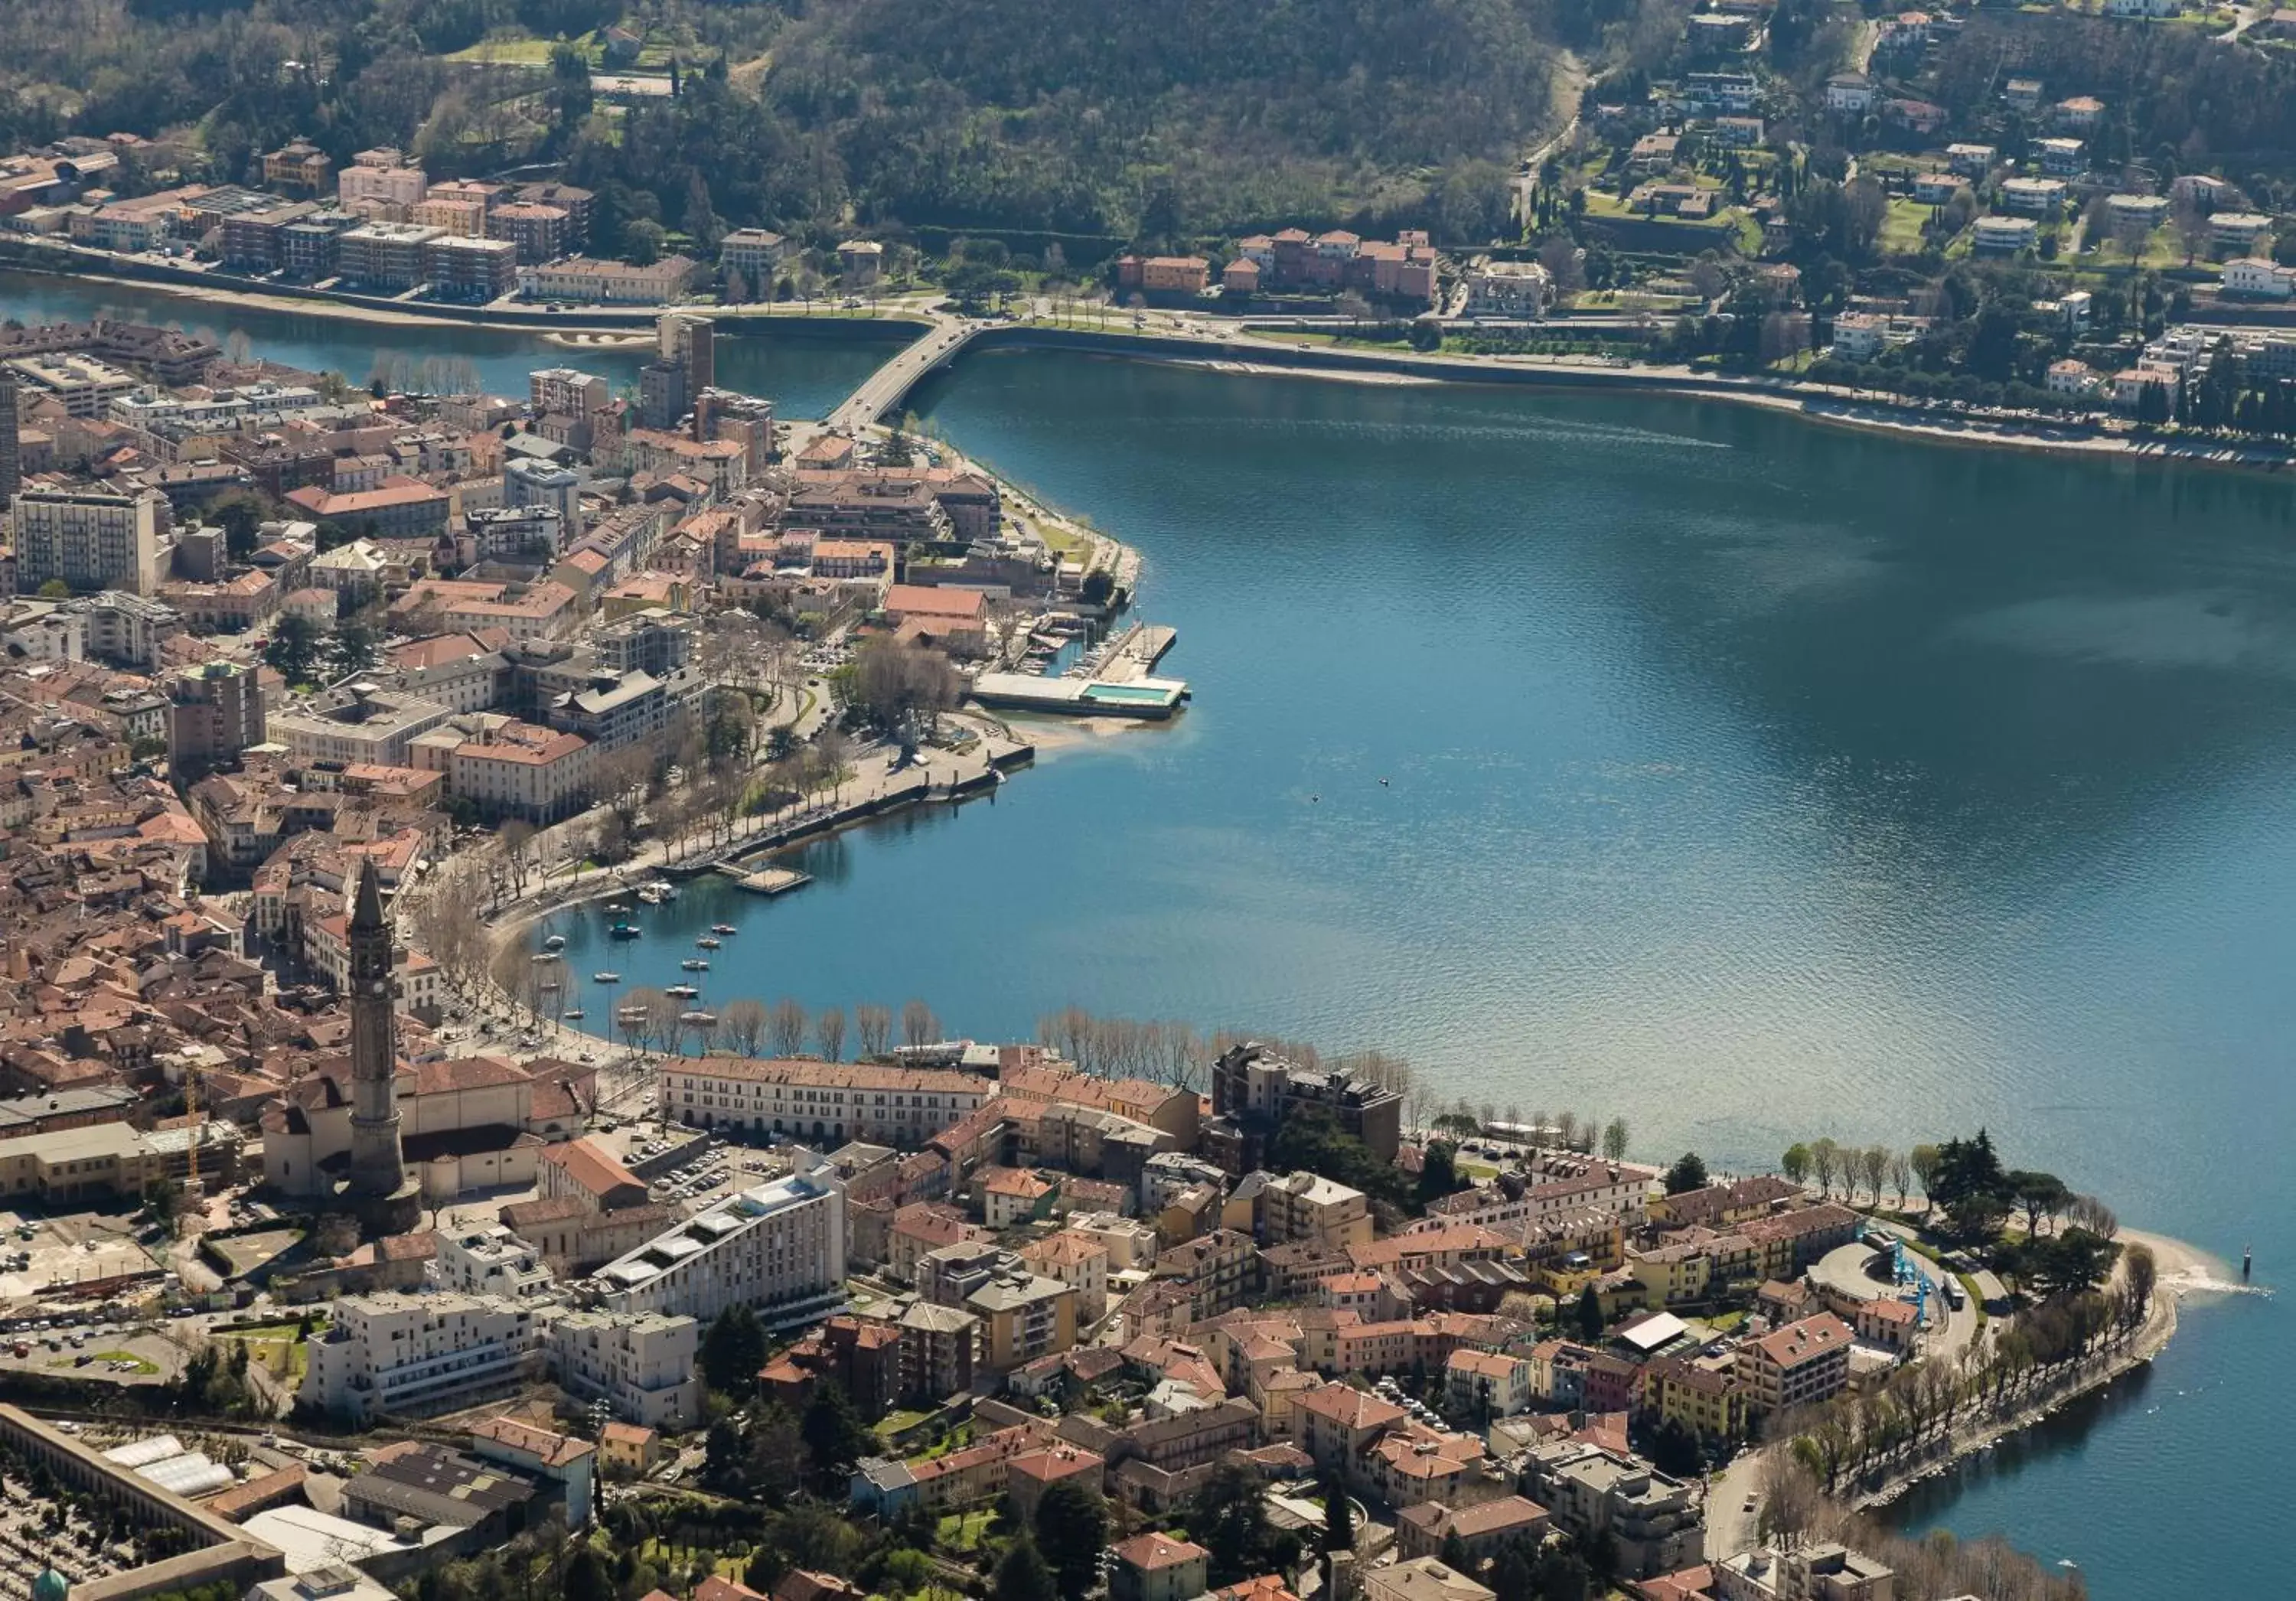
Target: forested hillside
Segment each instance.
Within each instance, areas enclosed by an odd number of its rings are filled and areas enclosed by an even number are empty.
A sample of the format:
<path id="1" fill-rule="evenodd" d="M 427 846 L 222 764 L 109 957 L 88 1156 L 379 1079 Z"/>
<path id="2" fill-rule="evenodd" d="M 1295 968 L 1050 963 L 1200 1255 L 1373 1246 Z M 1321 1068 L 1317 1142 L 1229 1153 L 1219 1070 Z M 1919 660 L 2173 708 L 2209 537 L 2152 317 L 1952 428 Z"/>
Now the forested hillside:
<path id="1" fill-rule="evenodd" d="M 621 4 L 621 0 L 9 0 L 0 6 L 0 130 L 14 145 L 72 132 L 194 130 L 217 177 L 240 177 L 250 155 L 300 131 L 338 155 L 381 141 L 413 148 L 440 175 L 540 158 L 570 160 L 577 180 L 627 189 L 619 204 L 678 229 L 702 190 L 718 223 L 832 227 L 849 217 L 866 224 L 1037 230 L 1155 240 L 1289 222 L 1426 225 L 1449 239 L 1485 236 L 1505 218 L 1505 172 L 1549 111 L 1558 30 L 1586 32 L 1585 6 L 1551 11 L 1551 0 L 1280 0 L 1248 8 L 1196 0 L 949 0 L 928 8 L 877 0 Z M 648 38 L 651 70 L 676 60 L 686 93 L 668 110 L 605 115 L 581 81 L 599 29 L 617 21 Z M 582 40 L 552 68 L 546 41 Z"/>
<path id="2" fill-rule="evenodd" d="M 969 219 L 1019 226 L 1172 234 L 1290 218 L 1434 209 L 1428 220 L 1454 235 L 1475 231 L 1493 174 L 1471 163 L 1510 160 L 1547 109 L 1553 54 L 1526 0 L 1280 0 L 1243 7 L 1202 0 L 1138 4 L 1112 0 L 947 0 L 924 15 L 897 0 L 832 0 L 791 27 L 779 45 L 771 93 L 800 125 L 832 127 L 857 195 L 915 220 Z"/>

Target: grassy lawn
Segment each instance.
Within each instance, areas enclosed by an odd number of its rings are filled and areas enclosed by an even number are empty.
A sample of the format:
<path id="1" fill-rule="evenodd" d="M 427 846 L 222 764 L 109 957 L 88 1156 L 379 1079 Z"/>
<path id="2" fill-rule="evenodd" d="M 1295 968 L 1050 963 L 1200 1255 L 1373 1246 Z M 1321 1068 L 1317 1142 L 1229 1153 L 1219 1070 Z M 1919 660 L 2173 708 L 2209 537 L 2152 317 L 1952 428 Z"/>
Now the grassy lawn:
<path id="1" fill-rule="evenodd" d="M 1895 254 L 1918 254 L 1923 247 L 1923 228 L 1932 209 L 1924 203 L 1909 199 L 1892 199 L 1889 204 L 1889 211 L 1881 233 L 1879 244 L 1885 252 Z"/>
<path id="2" fill-rule="evenodd" d="M 933 1459 L 972 1444 L 972 1428 L 968 1421 L 955 1427 L 939 1442 L 927 1449 L 922 1455 L 922 1459 Z"/>
<path id="3" fill-rule="evenodd" d="M 308 1367 L 308 1345 L 300 1342 L 268 1339 L 243 1339 L 250 1364 L 260 1364 L 276 1378 L 299 1383 Z"/>
<path id="4" fill-rule="evenodd" d="M 889 1414 L 873 1426 L 879 1435 L 890 1436 L 921 1423 L 931 1414 L 917 1410 L 897 1410 Z"/>
<path id="5" fill-rule="evenodd" d="M 941 1550 L 965 1553 L 976 1551 L 995 1518 L 994 1511 L 983 1508 L 960 1515 L 945 1515 L 939 1520 L 936 1530 L 936 1544 Z"/>
<path id="6" fill-rule="evenodd" d="M 555 41 L 535 38 L 496 38 L 485 39 L 444 57 L 448 62 L 489 64 L 526 64 L 540 66 L 548 64 Z M 599 53 L 585 40 L 579 44 L 595 67 Z"/>
<path id="7" fill-rule="evenodd" d="M 122 1351 L 94 1352 L 94 1360 L 100 1362 L 115 1362 L 133 1364 L 135 1372 L 140 1375 L 152 1375 L 160 1371 L 157 1365 L 134 1352 Z"/>

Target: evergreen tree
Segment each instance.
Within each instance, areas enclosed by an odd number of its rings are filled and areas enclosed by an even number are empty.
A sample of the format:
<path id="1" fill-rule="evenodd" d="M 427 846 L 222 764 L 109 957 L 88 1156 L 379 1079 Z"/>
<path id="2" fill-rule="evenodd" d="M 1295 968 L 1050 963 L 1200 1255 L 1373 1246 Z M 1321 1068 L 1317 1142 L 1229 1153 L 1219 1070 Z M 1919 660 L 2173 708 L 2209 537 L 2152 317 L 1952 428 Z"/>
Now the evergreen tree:
<path id="1" fill-rule="evenodd" d="M 563 1601 L 616 1601 L 613 1581 L 605 1562 L 594 1547 L 586 1543 L 578 1547 L 566 1566 L 562 1581 Z"/>
<path id="2" fill-rule="evenodd" d="M 1533 1570 L 1522 1549 L 1521 1541 L 1510 1541 L 1503 1549 L 1495 1562 L 1488 1582 L 1496 1601 L 1532 1601 Z"/>
<path id="3" fill-rule="evenodd" d="M 1099 1494 L 1072 1479 L 1053 1484 L 1041 1496 L 1034 1515 L 1035 1541 L 1048 1556 L 1056 1586 L 1064 1601 L 1081 1601 L 1096 1582 L 1099 1555 L 1107 1539 L 1108 1519 L 1106 1505 Z"/>
<path id="4" fill-rule="evenodd" d="M 1352 1551 L 1354 1537 L 1351 1504 L 1344 1486 L 1336 1475 L 1326 1474 L 1319 1489 L 1324 1501 L 1325 1515 L 1321 1549 L 1325 1553 Z"/>
<path id="5" fill-rule="evenodd" d="M 1595 1286 L 1590 1283 L 1584 1289 L 1578 1302 L 1577 1314 L 1579 1333 L 1586 1341 L 1598 1341 L 1603 1335 L 1606 1324 Z"/>
<path id="6" fill-rule="evenodd" d="M 1423 1152 L 1423 1163 L 1416 1186 L 1417 1198 L 1423 1206 L 1456 1192 L 1462 1186 L 1455 1166 L 1456 1147 L 1449 1141 L 1430 1141 Z"/>
<path id="7" fill-rule="evenodd" d="M 827 1487 L 840 1483 L 853 1463 L 873 1449 L 873 1442 L 842 1386 L 830 1381 L 818 1384 L 801 1420 L 800 1432 L 817 1481 Z"/>
<path id="8" fill-rule="evenodd" d="M 1687 1152 L 1667 1172 L 1664 1182 L 1668 1195 L 1677 1195 L 1704 1187 L 1708 1182 L 1708 1173 L 1704 1163 L 1695 1152 Z"/>
<path id="9" fill-rule="evenodd" d="M 740 1304 L 721 1313 L 710 1325 L 701 1342 L 699 1365 L 703 1383 L 710 1389 L 738 1397 L 749 1395 L 754 1388 L 757 1373 L 764 1367 L 767 1350 L 767 1337 L 751 1308 Z"/>
<path id="10" fill-rule="evenodd" d="M 990 1594 L 992 1601 L 1062 1601 L 1054 1576 L 1032 1539 L 1025 1532 L 1014 1541 L 996 1567 Z"/>

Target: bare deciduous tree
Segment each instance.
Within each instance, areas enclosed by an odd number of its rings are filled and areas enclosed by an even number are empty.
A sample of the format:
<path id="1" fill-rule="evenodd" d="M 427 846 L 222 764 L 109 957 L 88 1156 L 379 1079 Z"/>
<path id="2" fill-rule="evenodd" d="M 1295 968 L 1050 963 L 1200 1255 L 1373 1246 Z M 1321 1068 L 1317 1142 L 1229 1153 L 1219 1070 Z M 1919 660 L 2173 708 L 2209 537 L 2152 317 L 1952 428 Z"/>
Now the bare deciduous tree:
<path id="1" fill-rule="evenodd" d="M 1887 1148 L 1877 1145 L 1866 1148 L 1858 1154 L 1858 1170 L 1870 1192 L 1873 1204 L 1876 1209 L 1880 1208 L 1882 1187 L 1889 1171 L 1890 1154 Z"/>
<path id="2" fill-rule="evenodd" d="M 847 1024 L 847 1015 L 842 1006 L 832 1006 L 817 1015 L 815 1020 L 816 1035 L 821 1054 L 827 1061 L 835 1062 L 841 1060 Z"/>
<path id="3" fill-rule="evenodd" d="M 756 998 L 744 997 L 729 1001 L 721 1011 L 718 1030 L 719 1040 L 728 1048 L 745 1057 L 756 1057 L 767 1031 L 767 1014 L 764 1004 Z"/>
<path id="4" fill-rule="evenodd" d="M 891 1009 L 880 1005 L 862 1002 L 854 1008 L 854 1015 L 860 1052 L 864 1057 L 873 1058 L 883 1055 L 890 1043 L 892 1021 Z"/>
<path id="5" fill-rule="evenodd" d="M 776 1057 L 790 1057 L 803 1049 L 809 1021 L 805 1006 L 795 998 L 785 997 L 775 1003 L 771 1014 L 769 1027 L 771 1054 Z"/>
<path id="6" fill-rule="evenodd" d="M 940 1023 L 931 1009 L 922 1000 L 913 998 L 904 1004 L 901 1015 L 902 1030 L 905 1043 L 912 1047 L 919 1047 L 937 1040 L 940 1033 Z"/>

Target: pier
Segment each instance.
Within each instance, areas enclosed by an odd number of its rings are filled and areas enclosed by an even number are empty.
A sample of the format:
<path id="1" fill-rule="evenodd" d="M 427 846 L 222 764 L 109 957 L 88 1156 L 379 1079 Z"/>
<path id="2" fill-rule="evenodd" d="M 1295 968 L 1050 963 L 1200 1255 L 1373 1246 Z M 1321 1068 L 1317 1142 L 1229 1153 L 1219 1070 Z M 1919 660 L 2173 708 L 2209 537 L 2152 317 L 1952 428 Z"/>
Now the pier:
<path id="1" fill-rule="evenodd" d="M 746 870 L 735 862 L 718 863 L 716 871 L 734 879 L 739 887 L 749 892 L 770 898 L 795 890 L 811 882 L 810 875 L 790 868 L 769 866 L 752 871 Z"/>

